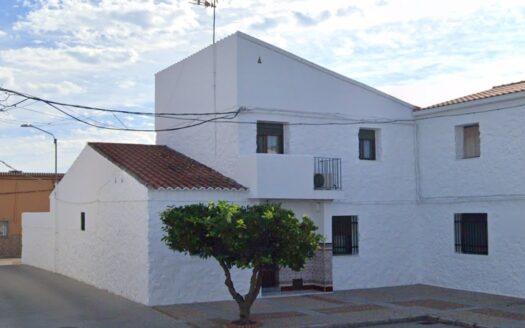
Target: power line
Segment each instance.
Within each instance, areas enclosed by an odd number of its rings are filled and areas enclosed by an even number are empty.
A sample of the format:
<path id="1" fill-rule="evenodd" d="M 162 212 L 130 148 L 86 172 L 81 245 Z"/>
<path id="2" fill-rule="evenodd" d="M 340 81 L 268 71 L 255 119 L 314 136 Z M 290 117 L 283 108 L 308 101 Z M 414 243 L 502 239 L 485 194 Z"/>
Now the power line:
<path id="1" fill-rule="evenodd" d="M 88 106 L 66 103 L 49 100 L 27 94 L 21 92 L 0 87 L 0 91 L 7 93 L 9 95 L 15 95 L 24 98 L 48 104 L 48 105 L 53 104 L 53 105 L 69 107 L 81 109 L 97 111 L 113 113 L 127 114 L 131 115 L 154 116 L 206 116 L 230 114 L 235 114 L 237 111 L 216 112 L 192 113 L 165 113 L 143 112 L 139 112 L 124 110 L 118 110 L 103 108 Z M 4 108 L 9 108 L 15 105 L 9 105 L 7 106 L 3 105 Z M 1 101 L 5 102 L 7 99 Z"/>
<path id="2" fill-rule="evenodd" d="M 230 115 L 225 115 L 204 120 L 200 120 L 196 123 L 190 124 L 184 126 L 168 128 L 160 129 L 135 129 L 125 128 L 111 127 L 92 123 L 69 113 L 59 107 L 53 103 L 47 103 L 48 105 L 67 116 L 81 123 L 97 128 L 109 130 L 119 131 L 142 132 L 160 132 L 175 131 L 193 127 L 219 120 L 223 120 L 225 119 L 229 120 L 233 119 L 237 117 L 241 110 L 240 109 L 234 112 Z"/>

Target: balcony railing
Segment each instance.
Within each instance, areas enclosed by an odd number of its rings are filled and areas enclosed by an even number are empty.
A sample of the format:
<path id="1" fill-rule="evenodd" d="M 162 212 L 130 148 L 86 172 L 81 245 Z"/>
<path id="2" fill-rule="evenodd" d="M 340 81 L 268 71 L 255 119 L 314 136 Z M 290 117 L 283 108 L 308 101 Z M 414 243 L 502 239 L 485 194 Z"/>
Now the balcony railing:
<path id="1" fill-rule="evenodd" d="M 341 158 L 314 157 L 314 190 L 342 190 L 341 162 Z"/>

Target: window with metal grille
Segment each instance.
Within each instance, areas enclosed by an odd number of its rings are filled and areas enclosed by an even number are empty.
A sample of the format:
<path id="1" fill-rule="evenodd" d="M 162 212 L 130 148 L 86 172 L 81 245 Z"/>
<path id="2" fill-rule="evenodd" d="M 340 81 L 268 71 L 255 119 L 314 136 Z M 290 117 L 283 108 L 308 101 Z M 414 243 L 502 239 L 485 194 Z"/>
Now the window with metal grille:
<path id="1" fill-rule="evenodd" d="M 463 213 L 461 214 L 455 214 L 455 249 L 456 253 L 471 254 L 488 255 L 488 238 L 487 217 L 487 213 Z"/>
<path id="2" fill-rule="evenodd" d="M 261 153 L 284 154 L 284 129 L 283 124 L 279 123 L 273 123 L 257 122 L 257 153 Z"/>
<path id="3" fill-rule="evenodd" d="M 8 237 L 9 229 L 9 222 L 6 220 L 1 220 L 0 223 L 0 238 L 6 238 Z"/>
<path id="4" fill-rule="evenodd" d="M 376 131 L 373 129 L 359 129 L 359 159 L 366 160 L 376 160 Z"/>
<path id="5" fill-rule="evenodd" d="M 332 245 L 333 255 L 340 255 L 349 254 L 351 255 L 358 254 L 358 216 L 332 216 Z"/>

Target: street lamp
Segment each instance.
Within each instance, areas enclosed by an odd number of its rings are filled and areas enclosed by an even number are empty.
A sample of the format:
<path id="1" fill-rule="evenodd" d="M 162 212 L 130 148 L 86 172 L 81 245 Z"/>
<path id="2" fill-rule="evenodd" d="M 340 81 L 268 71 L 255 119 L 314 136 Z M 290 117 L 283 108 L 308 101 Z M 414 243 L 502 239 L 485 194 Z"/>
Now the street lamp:
<path id="1" fill-rule="evenodd" d="M 55 154 L 55 186 L 56 186 L 58 182 L 57 163 L 57 140 L 54 134 L 31 124 L 22 124 L 21 127 L 28 128 L 33 128 L 45 133 L 53 137 L 54 146 Z"/>

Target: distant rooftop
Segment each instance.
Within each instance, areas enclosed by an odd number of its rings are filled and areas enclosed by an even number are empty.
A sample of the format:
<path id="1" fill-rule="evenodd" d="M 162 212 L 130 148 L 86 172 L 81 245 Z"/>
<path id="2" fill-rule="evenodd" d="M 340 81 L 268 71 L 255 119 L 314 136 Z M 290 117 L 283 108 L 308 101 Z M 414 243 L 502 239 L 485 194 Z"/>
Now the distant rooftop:
<path id="1" fill-rule="evenodd" d="M 56 178 L 54 173 L 40 172 L 29 172 L 17 171 L 11 170 L 13 171 L 5 172 L 0 172 L 0 177 L 10 177 L 23 178 L 21 177 L 30 178 L 52 179 Z M 57 178 L 61 179 L 64 175 L 65 174 L 59 173 Z"/>
<path id="2" fill-rule="evenodd" d="M 484 99 L 499 96 L 525 91 L 525 80 L 517 82 L 495 86 L 490 89 L 469 95 L 462 97 L 443 102 L 419 109 L 416 109 L 416 111 L 429 109 L 447 106 L 471 101 Z"/>

